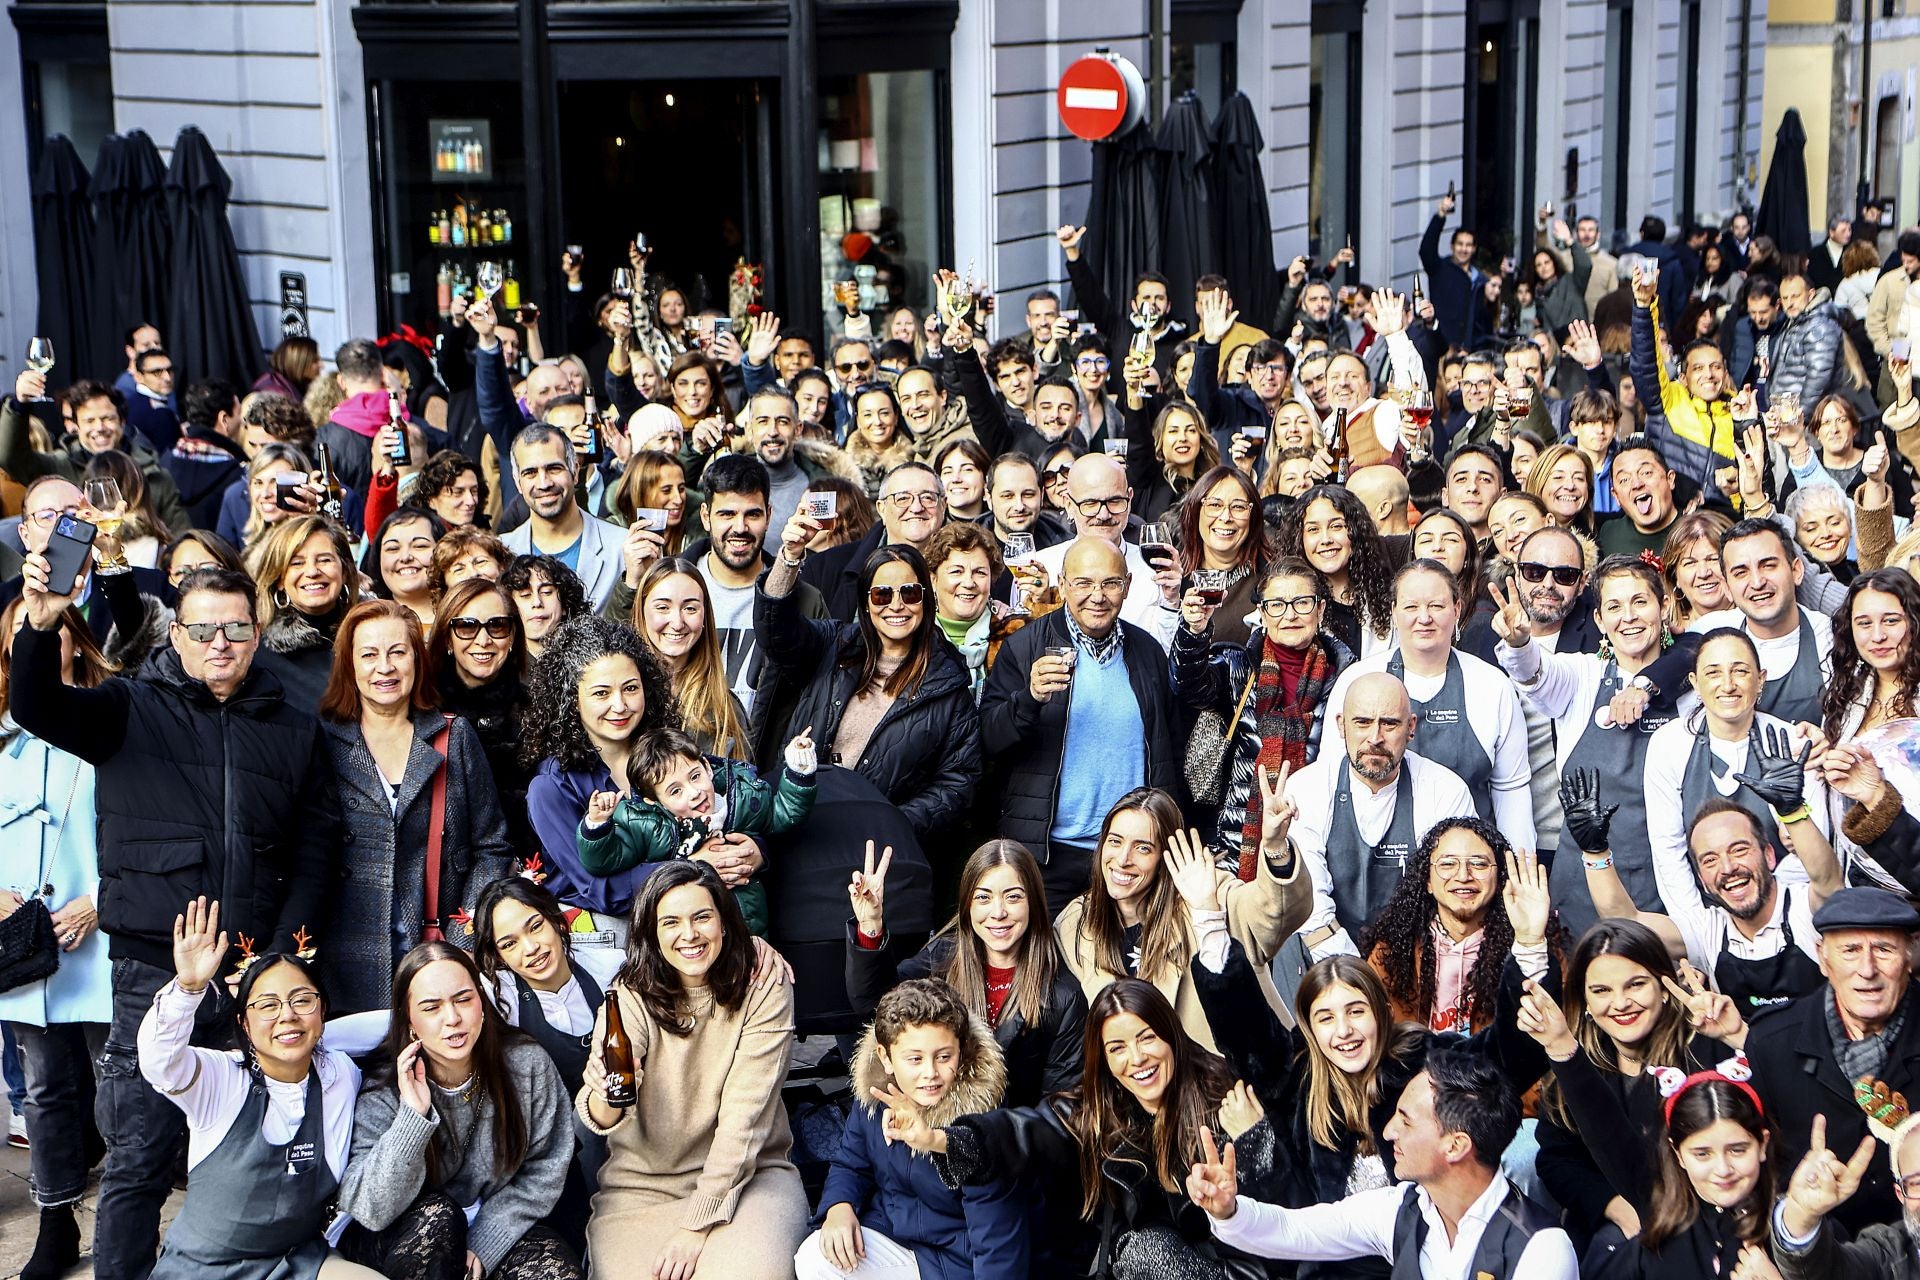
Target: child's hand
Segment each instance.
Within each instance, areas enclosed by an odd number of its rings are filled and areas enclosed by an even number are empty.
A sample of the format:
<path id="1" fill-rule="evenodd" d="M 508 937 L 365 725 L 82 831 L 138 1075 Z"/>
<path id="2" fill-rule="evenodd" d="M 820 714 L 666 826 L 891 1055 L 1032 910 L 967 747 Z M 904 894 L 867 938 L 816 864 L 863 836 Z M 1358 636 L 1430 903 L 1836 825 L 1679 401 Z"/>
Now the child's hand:
<path id="1" fill-rule="evenodd" d="M 806 776 L 814 774 L 817 769 L 817 753 L 811 736 L 811 726 L 808 726 L 788 744 L 785 753 L 785 761 L 788 768 L 796 774 Z"/>
<path id="2" fill-rule="evenodd" d="M 598 828 L 610 824 L 620 798 L 618 791 L 596 791 L 590 796 L 585 816 L 585 825 L 589 828 Z"/>

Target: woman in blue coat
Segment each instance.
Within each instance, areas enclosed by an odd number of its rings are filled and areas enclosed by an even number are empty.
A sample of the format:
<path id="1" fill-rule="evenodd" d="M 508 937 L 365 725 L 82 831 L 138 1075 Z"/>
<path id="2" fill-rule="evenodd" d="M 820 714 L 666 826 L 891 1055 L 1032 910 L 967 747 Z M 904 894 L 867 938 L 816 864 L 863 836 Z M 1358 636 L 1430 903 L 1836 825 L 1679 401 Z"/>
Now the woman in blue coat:
<path id="1" fill-rule="evenodd" d="M 33 1199 L 40 1210 L 39 1236 L 22 1275 L 33 1280 L 61 1276 L 77 1262 L 80 1254 L 75 1208 L 85 1191 L 91 1156 L 102 1150 L 92 1128 L 94 1061 L 104 1043 L 112 1008 L 107 940 L 96 930 L 95 897 L 98 878 L 94 767 L 16 727 L 8 711 L 11 637 L 25 620 L 21 602 L 15 599 L 0 614 L 0 772 L 0 919 L 39 900 L 51 914 L 60 967 L 50 977 L 0 993 L 0 1015 L 19 1044 L 27 1081 L 25 1116 L 30 1144 Z M 70 684 L 92 688 L 114 672 L 80 615 L 70 607 L 60 621 L 63 678 Z"/>
<path id="2" fill-rule="evenodd" d="M 882 997 L 852 1064 L 855 1104 L 823 1189 L 819 1227 L 801 1246 L 794 1261 L 798 1280 L 836 1280 L 864 1261 L 905 1263 L 910 1254 L 922 1280 L 996 1280 L 1029 1274 L 1028 1197 L 1020 1180 L 996 1179 L 955 1190 L 941 1180 L 933 1159 L 884 1134 L 888 1106 L 917 1108 L 933 1126 L 1000 1107 L 1007 1079 L 998 1044 L 982 1016 L 968 1010 L 955 989 L 940 979 L 913 979 L 899 985 Z"/>

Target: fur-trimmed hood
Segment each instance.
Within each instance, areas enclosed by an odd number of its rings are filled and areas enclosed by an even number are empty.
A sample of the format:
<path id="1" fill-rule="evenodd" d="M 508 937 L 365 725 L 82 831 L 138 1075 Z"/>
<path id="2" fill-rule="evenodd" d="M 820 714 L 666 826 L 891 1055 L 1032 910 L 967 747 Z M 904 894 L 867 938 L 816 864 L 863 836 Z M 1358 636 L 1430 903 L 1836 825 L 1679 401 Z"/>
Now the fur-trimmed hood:
<path id="1" fill-rule="evenodd" d="M 811 476 L 829 474 L 857 483 L 863 483 L 861 471 L 844 449 L 832 443 L 802 437 L 795 440 L 792 449 L 797 464 Z"/>
<path id="2" fill-rule="evenodd" d="M 963 1066 L 951 1089 L 927 1115 L 930 1125 L 941 1128 L 961 1116 L 996 1110 L 1004 1100 L 1007 1077 L 1002 1051 L 984 1017 L 976 1011 L 970 1015 L 967 1043 L 963 1045 L 963 1059 L 970 1054 L 971 1062 Z M 850 1077 L 856 1099 L 869 1110 L 879 1109 L 871 1090 L 888 1084 L 892 1079 L 878 1061 L 873 1026 L 869 1022 L 853 1058 Z"/>
<path id="3" fill-rule="evenodd" d="M 261 628 L 261 643 L 264 648 L 279 654 L 291 654 L 314 649 L 331 648 L 333 641 L 332 632 L 317 626 L 305 615 L 293 608 L 277 609 L 274 618 Z"/>

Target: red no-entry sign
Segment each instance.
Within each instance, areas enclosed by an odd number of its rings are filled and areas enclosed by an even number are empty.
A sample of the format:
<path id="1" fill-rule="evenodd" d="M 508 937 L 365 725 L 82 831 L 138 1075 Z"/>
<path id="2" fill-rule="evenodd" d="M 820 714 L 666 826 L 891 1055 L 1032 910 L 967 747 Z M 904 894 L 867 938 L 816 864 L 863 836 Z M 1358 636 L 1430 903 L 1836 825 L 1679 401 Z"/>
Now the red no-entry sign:
<path id="1" fill-rule="evenodd" d="M 1146 98 L 1144 83 L 1137 68 L 1129 61 L 1101 50 L 1074 61 L 1062 75 L 1057 92 L 1057 105 L 1063 123 L 1075 136 L 1091 141 L 1103 140 L 1129 130 L 1143 116 Z"/>

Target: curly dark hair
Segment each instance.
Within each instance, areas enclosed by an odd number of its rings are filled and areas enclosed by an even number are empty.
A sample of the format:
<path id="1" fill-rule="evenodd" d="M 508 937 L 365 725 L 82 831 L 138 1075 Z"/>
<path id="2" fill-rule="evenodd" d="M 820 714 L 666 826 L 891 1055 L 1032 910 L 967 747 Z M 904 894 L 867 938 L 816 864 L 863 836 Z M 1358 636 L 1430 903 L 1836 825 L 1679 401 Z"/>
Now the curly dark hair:
<path id="1" fill-rule="evenodd" d="M 1469 1022 L 1490 1018 L 1496 1006 L 1502 971 L 1515 937 L 1502 897 L 1508 880 L 1507 861 L 1513 848 L 1495 825 L 1476 817 L 1455 817 L 1438 822 L 1421 840 L 1391 898 L 1358 940 L 1360 954 L 1381 970 L 1384 983 L 1397 1005 L 1416 1010 L 1423 1024 L 1430 1022 L 1437 981 L 1432 932 L 1439 906 L 1429 889 L 1432 858 L 1441 839 L 1452 830 L 1466 830 L 1487 846 L 1495 864 L 1495 886 L 1484 920 L 1484 936 L 1476 960 L 1463 985 L 1463 1010 Z M 1548 940 L 1551 949 L 1565 949 L 1558 920 L 1549 923 Z M 1376 959 L 1376 948 L 1385 948 Z"/>
<path id="2" fill-rule="evenodd" d="M 477 512 L 485 514 L 490 498 L 490 490 L 483 470 L 467 455 L 450 448 L 433 453 L 421 467 L 405 503 L 409 507 L 427 509 L 431 500 L 450 488 L 463 474 L 473 473 L 477 482 Z"/>
<path id="3" fill-rule="evenodd" d="M 644 700 L 641 722 L 635 727 L 634 736 L 653 729 L 682 727 L 670 682 L 637 633 L 629 627 L 590 614 L 567 621 L 550 633 L 529 682 L 529 699 L 520 759 L 530 770 L 551 757 L 564 769 L 590 769 L 601 760 L 579 716 L 578 680 L 585 669 L 600 658 L 616 655 L 631 658 L 640 673 Z"/>
<path id="4" fill-rule="evenodd" d="M 1363 629 L 1382 639 L 1390 634 L 1393 611 L 1393 581 L 1395 569 L 1373 519 L 1359 498 L 1345 487 L 1319 483 L 1298 497 L 1288 517 L 1279 525 L 1276 551 L 1279 558 L 1291 557 L 1311 561 L 1304 551 L 1303 528 L 1306 513 L 1314 500 L 1325 498 L 1346 519 L 1351 549 L 1348 574 L 1356 614 Z M 1333 586 L 1316 567 L 1315 574 L 1324 597 L 1334 599 Z"/>
<path id="5" fill-rule="evenodd" d="M 536 574 L 543 576 L 555 589 L 560 600 L 562 623 L 590 613 L 583 584 L 576 573 L 556 557 L 544 554 L 522 554 L 513 558 L 500 577 L 500 584 L 511 593 L 531 588 Z"/>
<path id="6" fill-rule="evenodd" d="M 1876 681 L 1872 670 L 1861 657 L 1851 622 L 1854 605 L 1863 592 L 1874 591 L 1895 597 L 1903 606 L 1909 625 L 1905 654 L 1899 668 L 1899 687 L 1886 711 L 1889 718 L 1912 717 L 1920 697 L 1920 643 L 1913 630 L 1920 622 L 1920 585 L 1903 569 L 1882 569 L 1860 575 L 1849 585 L 1843 606 L 1834 616 L 1831 668 L 1833 673 L 1822 699 L 1823 727 L 1829 740 L 1838 742 L 1841 729 L 1855 701 Z"/>

